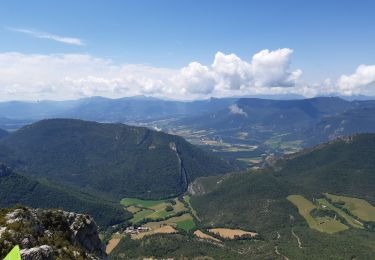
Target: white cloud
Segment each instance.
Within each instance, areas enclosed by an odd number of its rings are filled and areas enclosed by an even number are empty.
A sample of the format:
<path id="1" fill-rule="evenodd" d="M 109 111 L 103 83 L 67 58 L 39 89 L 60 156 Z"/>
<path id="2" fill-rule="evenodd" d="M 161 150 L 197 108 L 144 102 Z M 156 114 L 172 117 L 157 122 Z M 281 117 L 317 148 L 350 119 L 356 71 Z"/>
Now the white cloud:
<path id="1" fill-rule="evenodd" d="M 290 71 L 290 57 L 293 52 L 293 50 L 286 48 L 282 49 L 279 49 L 275 51 L 263 50 L 254 55 L 252 59 L 252 69 L 254 81 L 254 85 L 257 86 L 289 87 L 294 86 L 296 82 L 302 74 L 302 70 L 299 69 L 294 71 Z"/>
<path id="2" fill-rule="evenodd" d="M 211 94 L 215 87 L 215 80 L 212 72 L 208 67 L 204 66 L 197 62 L 192 62 L 186 67 L 182 68 L 179 72 L 176 77 L 172 78 L 171 84 L 176 85 L 174 86 L 180 87 L 182 92 L 187 94 L 191 93 L 192 94 Z"/>
<path id="3" fill-rule="evenodd" d="M 212 96 L 220 97 L 240 95 L 275 94 L 299 94 L 309 97 L 324 94 L 340 94 L 344 95 L 357 94 L 375 95 L 375 66 L 360 65 L 352 75 L 343 75 L 337 80 L 327 80 L 320 84 L 310 84 L 300 81 L 302 71 L 298 69 L 292 70 L 290 64 L 291 49 L 281 49 L 273 51 L 264 50 L 255 54 L 249 62 L 243 60 L 234 54 L 217 53 L 212 64 L 208 66 L 203 65 L 197 62 L 192 62 L 185 67 L 177 69 L 160 68 L 136 64 L 116 64 L 109 60 L 81 54 L 69 54 L 33 55 L 17 53 L 0 53 L 0 100 L 7 100 L 24 99 L 30 100 L 49 99 L 64 100 L 97 95 L 114 98 L 138 95 L 146 95 L 178 99 L 185 99 L 206 98 Z M 242 111 L 232 108 L 233 113 Z"/>
<path id="4" fill-rule="evenodd" d="M 188 66 L 181 69 L 179 74 L 171 83 L 182 88 L 186 94 L 202 94 L 220 96 L 251 94 L 255 94 L 264 92 L 268 93 L 271 89 L 278 92 L 283 92 L 280 88 L 293 87 L 303 72 L 300 70 L 290 71 L 290 56 L 293 51 L 289 49 L 279 49 L 274 51 L 264 50 L 254 55 L 250 62 L 243 60 L 234 54 L 225 54 L 221 52 L 217 52 L 213 62 L 210 67 L 205 66 L 197 62 L 191 62 Z"/>
<path id="5" fill-rule="evenodd" d="M 232 104 L 234 105 L 229 106 L 230 113 L 235 114 L 242 115 L 246 117 L 249 115 L 241 108 L 237 106 L 239 105 L 235 104 Z"/>
<path id="6" fill-rule="evenodd" d="M 89 55 L 73 54 L 33 55 L 29 55 L 18 53 L 0 53 L 0 99 L 63 99 L 83 97 L 95 95 L 100 95 L 110 97 L 133 96 L 131 95 L 148 94 L 158 96 L 171 96 L 173 92 L 169 87 L 168 81 L 172 76 L 176 74 L 176 70 L 163 69 L 140 65 L 115 65 L 109 60 L 96 58 Z"/>
<path id="7" fill-rule="evenodd" d="M 250 64 L 242 60 L 234 54 L 225 55 L 225 54 L 221 52 L 217 52 L 214 61 L 212 65 L 212 69 L 215 75 L 215 78 L 219 89 L 223 89 L 238 90 L 247 86 L 248 86 L 251 81 L 252 73 Z"/>
<path id="8" fill-rule="evenodd" d="M 36 38 L 52 40 L 66 44 L 72 45 L 83 46 L 85 45 L 83 41 L 82 40 L 78 38 L 68 37 L 61 36 L 49 33 L 28 29 L 18 28 L 7 28 L 10 30 L 16 32 L 24 33 Z"/>
<path id="9" fill-rule="evenodd" d="M 359 65 L 354 74 L 348 75 L 342 75 L 338 80 L 337 85 L 339 92 L 345 95 L 352 95 L 365 94 L 371 91 L 373 96 L 373 91 L 375 87 L 375 65 L 370 66 L 364 65 Z"/>

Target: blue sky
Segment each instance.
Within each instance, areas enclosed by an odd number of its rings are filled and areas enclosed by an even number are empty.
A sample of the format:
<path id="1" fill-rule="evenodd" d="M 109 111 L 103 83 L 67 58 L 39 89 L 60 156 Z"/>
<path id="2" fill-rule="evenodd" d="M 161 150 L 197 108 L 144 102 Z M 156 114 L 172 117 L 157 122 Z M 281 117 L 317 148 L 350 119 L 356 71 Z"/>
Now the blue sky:
<path id="1" fill-rule="evenodd" d="M 114 65 L 133 64 L 141 64 L 157 68 L 180 69 L 194 61 L 206 66 L 212 65 L 216 52 L 227 54 L 233 53 L 242 59 L 250 62 L 254 54 L 266 49 L 275 50 L 286 48 L 293 50 L 290 59 L 290 71 L 301 69 L 304 73 L 298 78 L 307 84 L 319 84 L 328 78 L 335 80 L 344 74 L 353 75 L 360 64 L 370 65 L 375 63 L 375 36 L 374 23 L 375 1 L 357 0 L 343 0 L 307 1 L 301 0 L 217 1 L 207 0 L 175 1 L 171 0 L 97 1 L 84 0 L 76 1 L 14 1 L 2 1 L 0 12 L 0 53 L 16 52 L 25 55 L 78 54 L 108 60 Z M 80 45 L 68 44 L 56 40 L 56 37 L 80 39 Z"/>

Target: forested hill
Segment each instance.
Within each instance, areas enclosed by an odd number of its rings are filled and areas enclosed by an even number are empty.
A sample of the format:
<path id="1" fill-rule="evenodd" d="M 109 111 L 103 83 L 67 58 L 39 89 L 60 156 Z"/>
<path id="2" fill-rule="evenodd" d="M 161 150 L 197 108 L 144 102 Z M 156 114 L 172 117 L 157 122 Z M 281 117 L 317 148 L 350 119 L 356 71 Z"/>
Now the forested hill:
<path id="1" fill-rule="evenodd" d="M 110 194 L 118 199 L 127 196 L 146 198 L 155 198 L 175 196 L 185 191 L 189 183 L 198 177 L 221 174 L 231 171 L 233 167 L 228 163 L 203 151 L 187 142 L 183 138 L 154 131 L 144 128 L 128 126 L 123 124 L 106 124 L 70 119 L 53 119 L 42 121 L 26 126 L 4 138 L 0 142 L 1 150 L 6 150 L 6 153 L 0 152 L 0 158 L 18 172 L 25 175 L 56 181 L 92 191 L 98 191 Z"/>
<path id="2" fill-rule="evenodd" d="M 227 226 L 232 227 L 251 228 L 264 233 L 272 232 L 285 226 L 290 216 L 299 217 L 296 209 L 287 199 L 287 195 L 299 194 L 312 201 L 326 193 L 338 194 L 351 197 L 362 198 L 375 205 L 375 134 L 360 134 L 345 138 L 341 138 L 294 155 L 278 162 L 276 169 L 264 169 L 260 171 L 243 174 L 232 174 L 225 177 L 220 176 L 198 179 L 194 185 L 198 193 L 192 198 L 192 202 L 203 222 L 208 225 Z"/>
<path id="3" fill-rule="evenodd" d="M 312 196 L 325 192 L 329 192 L 350 195 L 358 197 L 364 197 L 375 204 L 375 134 L 358 134 L 347 137 L 339 138 L 335 140 L 315 147 L 299 154 L 292 155 L 292 159 L 281 161 L 282 170 L 274 173 L 277 177 L 287 181 L 287 184 L 304 194 Z"/>
<path id="4" fill-rule="evenodd" d="M 33 207 L 44 208 L 62 208 L 66 210 L 77 211 L 94 216 L 100 226 L 107 226 L 122 222 L 126 219 L 130 217 L 130 214 L 122 209 L 120 205 L 106 201 L 90 195 L 75 191 L 66 187 L 59 187 L 48 185 L 18 174 L 14 172 L 3 164 L 0 164 L 0 207 L 12 207 L 19 204 Z"/>

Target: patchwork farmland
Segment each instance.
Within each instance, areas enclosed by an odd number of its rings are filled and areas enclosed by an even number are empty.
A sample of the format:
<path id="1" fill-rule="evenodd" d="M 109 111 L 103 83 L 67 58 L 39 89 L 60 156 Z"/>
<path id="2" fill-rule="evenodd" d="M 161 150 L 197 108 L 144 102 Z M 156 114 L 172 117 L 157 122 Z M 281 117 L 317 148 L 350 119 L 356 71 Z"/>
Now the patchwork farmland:
<path id="1" fill-rule="evenodd" d="M 286 198 L 297 207 L 300 215 L 303 216 L 310 228 L 326 233 L 331 234 L 346 230 L 350 228 L 365 229 L 366 227 L 363 223 L 375 221 L 375 207 L 363 199 L 324 193 L 322 197 L 314 199 L 314 203 L 299 195 L 291 195 Z"/>

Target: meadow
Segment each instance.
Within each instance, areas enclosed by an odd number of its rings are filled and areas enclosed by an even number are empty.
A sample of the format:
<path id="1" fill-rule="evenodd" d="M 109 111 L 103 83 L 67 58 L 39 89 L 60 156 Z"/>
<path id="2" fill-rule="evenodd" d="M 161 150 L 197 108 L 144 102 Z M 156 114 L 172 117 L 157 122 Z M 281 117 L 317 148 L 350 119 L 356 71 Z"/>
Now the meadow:
<path id="1" fill-rule="evenodd" d="M 317 199 L 317 202 L 324 207 L 326 207 L 334 211 L 339 215 L 344 218 L 347 223 L 351 226 L 355 228 L 358 228 L 363 229 L 363 224 L 360 222 L 356 220 L 351 216 L 342 210 L 334 206 L 325 199 L 323 198 L 319 198 L 321 199 Z"/>
<path id="2" fill-rule="evenodd" d="M 133 213 L 133 218 L 129 220 L 133 224 L 141 223 L 146 220 L 156 220 L 163 219 L 175 216 L 175 215 L 188 210 L 183 203 L 176 198 L 168 200 L 144 200 L 132 198 L 123 198 L 120 203 L 125 206 L 129 212 Z"/>
<path id="3" fill-rule="evenodd" d="M 321 232 L 325 232 L 326 233 L 331 234 L 342 231 L 349 228 L 338 220 L 329 216 L 313 217 L 310 213 L 318 207 L 301 195 L 291 195 L 286 198 L 291 202 L 298 208 L 298 212 L 304 217 L 310 228 L 315 229 Z"/>
<path id="4" fill-rule="evenodd" d="M 335 195 L 327 193 L 323 194 L 333 203 L 337 205 L 338 204 L 342 204 L 342 207 L 347 210 L 354 216 L 355 216 L 364 221 L 375 221 L 375 207 L 368 202 L 366 200 L 357 198 L 342 196 Z"/>

